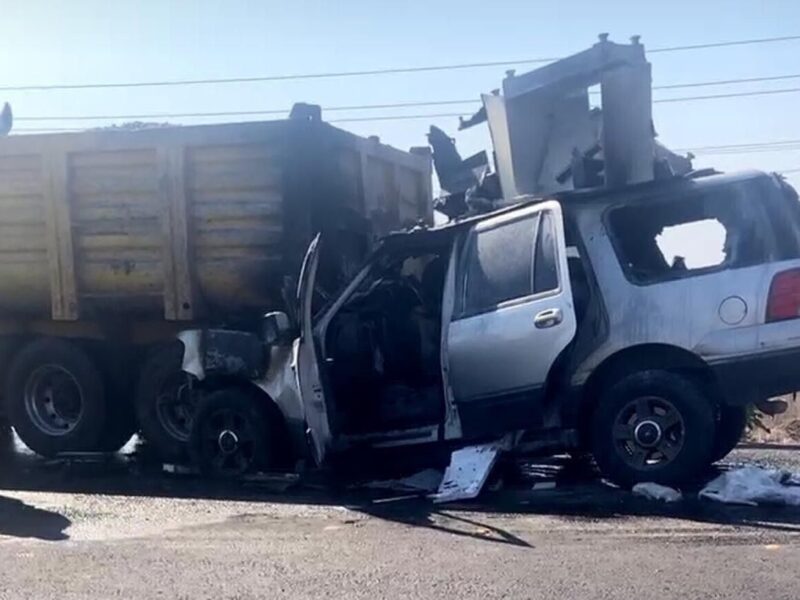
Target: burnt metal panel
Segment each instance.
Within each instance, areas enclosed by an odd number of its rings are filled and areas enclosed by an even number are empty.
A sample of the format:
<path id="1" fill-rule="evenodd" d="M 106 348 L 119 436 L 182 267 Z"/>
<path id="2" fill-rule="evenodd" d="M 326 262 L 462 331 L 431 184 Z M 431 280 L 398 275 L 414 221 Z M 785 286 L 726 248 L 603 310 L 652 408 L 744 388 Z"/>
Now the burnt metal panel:
<path id="1" fill-rule="evenodd" d="M 212 374 L 241 377 L 247 379 L 258 379 L 266 372 L 267 364 L 267 356 L 264 345 L 260 339 L 254 333 L 217 329 L 209 329 L 204 331 L 202 346 L 204 371 L 208 374 Z"/>

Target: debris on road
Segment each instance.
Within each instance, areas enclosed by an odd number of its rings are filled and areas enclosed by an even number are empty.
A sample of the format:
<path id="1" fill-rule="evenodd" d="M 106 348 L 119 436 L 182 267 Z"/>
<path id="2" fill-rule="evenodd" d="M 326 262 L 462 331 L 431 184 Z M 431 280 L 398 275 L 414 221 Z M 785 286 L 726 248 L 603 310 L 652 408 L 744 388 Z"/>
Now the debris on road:
<path id="1" fill-rule="evenodd" d="M 163 463 L 162 468 L 163 472 L 170 474 L 181 475 L 196 475 L 200 472 L 197 468 L 190 466 L 179 464 L 167 463 Z"/>
<path id="2" fill-rule="evenodd" d="M 633 485 L 632 492 L 636 495 L 641 496 L 649 499 L 667 502 L 668 503 L 677 502 L 683 499 L 682 493 L 678 490 L 652 482 L 644 482 Z"/>
<path id="3" fill-rule="evenodd" d="M 433 497 L 435 503 L 440 503 L 471 499 L 477 497 L 484 485 L 497 459 L 499 452 L 507 445 L 504 439 L 495 442 L 462 448 L 452 453 L 450 463 L 446 470 L 437 492 Z"/>
<path id="4" fill-rule="evenodd" d="M 443 475 L 441 471 L 434 469 L 427 469 L 404 478 L 388 480 L 375 481 L 365 484 L 364 487 L 378 489 L 385 489 L 402 492 L 433 493 L 438 489 L 443 479 Z"/>
<path id="5" fill-rule="evenodd" d="M 754 467 L 744 467 L 726 472 L 710 482 L 699 492 L 698 497 L 725 503 L 754 506 L 763 505 L 777 505 L 800 506 L 800 475 L 783 470 Z"/>

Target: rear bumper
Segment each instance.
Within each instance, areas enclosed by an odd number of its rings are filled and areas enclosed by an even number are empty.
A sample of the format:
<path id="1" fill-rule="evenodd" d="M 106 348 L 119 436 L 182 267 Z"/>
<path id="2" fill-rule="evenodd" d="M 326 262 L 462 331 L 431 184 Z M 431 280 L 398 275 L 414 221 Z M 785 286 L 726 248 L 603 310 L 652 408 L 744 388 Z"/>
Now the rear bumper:
<path id="1" fill-rule="evenodd" d="M 731 405 L 741 405 L 800 390 L 800 347 L 762 353 L 742 358 L 730 359 L 710 364 L 724 395 L 724 401 Z"/>

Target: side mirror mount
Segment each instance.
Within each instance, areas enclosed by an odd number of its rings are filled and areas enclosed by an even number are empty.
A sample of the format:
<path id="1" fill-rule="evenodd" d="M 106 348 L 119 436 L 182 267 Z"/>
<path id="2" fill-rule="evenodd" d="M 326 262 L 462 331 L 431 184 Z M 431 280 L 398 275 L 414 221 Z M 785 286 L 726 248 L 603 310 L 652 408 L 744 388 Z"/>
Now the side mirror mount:
<path id="1" fill-rule="evenodd" d="M 263 315 L 261 327 L 261 338 L 264 343 L 268 345 L 274 345 L 290 341 L 293 336 L 294 329 L 288 316 L 285 312 L 279 311 L 275 311 Z"/>

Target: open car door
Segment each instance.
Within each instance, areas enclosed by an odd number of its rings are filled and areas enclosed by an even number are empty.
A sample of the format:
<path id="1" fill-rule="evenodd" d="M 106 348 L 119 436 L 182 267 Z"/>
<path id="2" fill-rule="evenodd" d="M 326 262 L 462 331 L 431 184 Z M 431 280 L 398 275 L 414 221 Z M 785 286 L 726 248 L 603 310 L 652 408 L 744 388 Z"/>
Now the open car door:
<path id="1" fill-rule="evenodd" d="M 297 299 L 298 303 L 297 310 L 300 329 L 300 336 L 297 349 L 297 378 L 308 429 L 307 433 L 315 461 L 318 465 L 322 464 L 331 442 L 331 434 L 324 391 L 320 375 L 316 345 L 313 333 L 312 310 L 315 283 L 319 261 L 321 237 L 319 233 L 310 244 L 302 265 L 298 286 Z"/>

